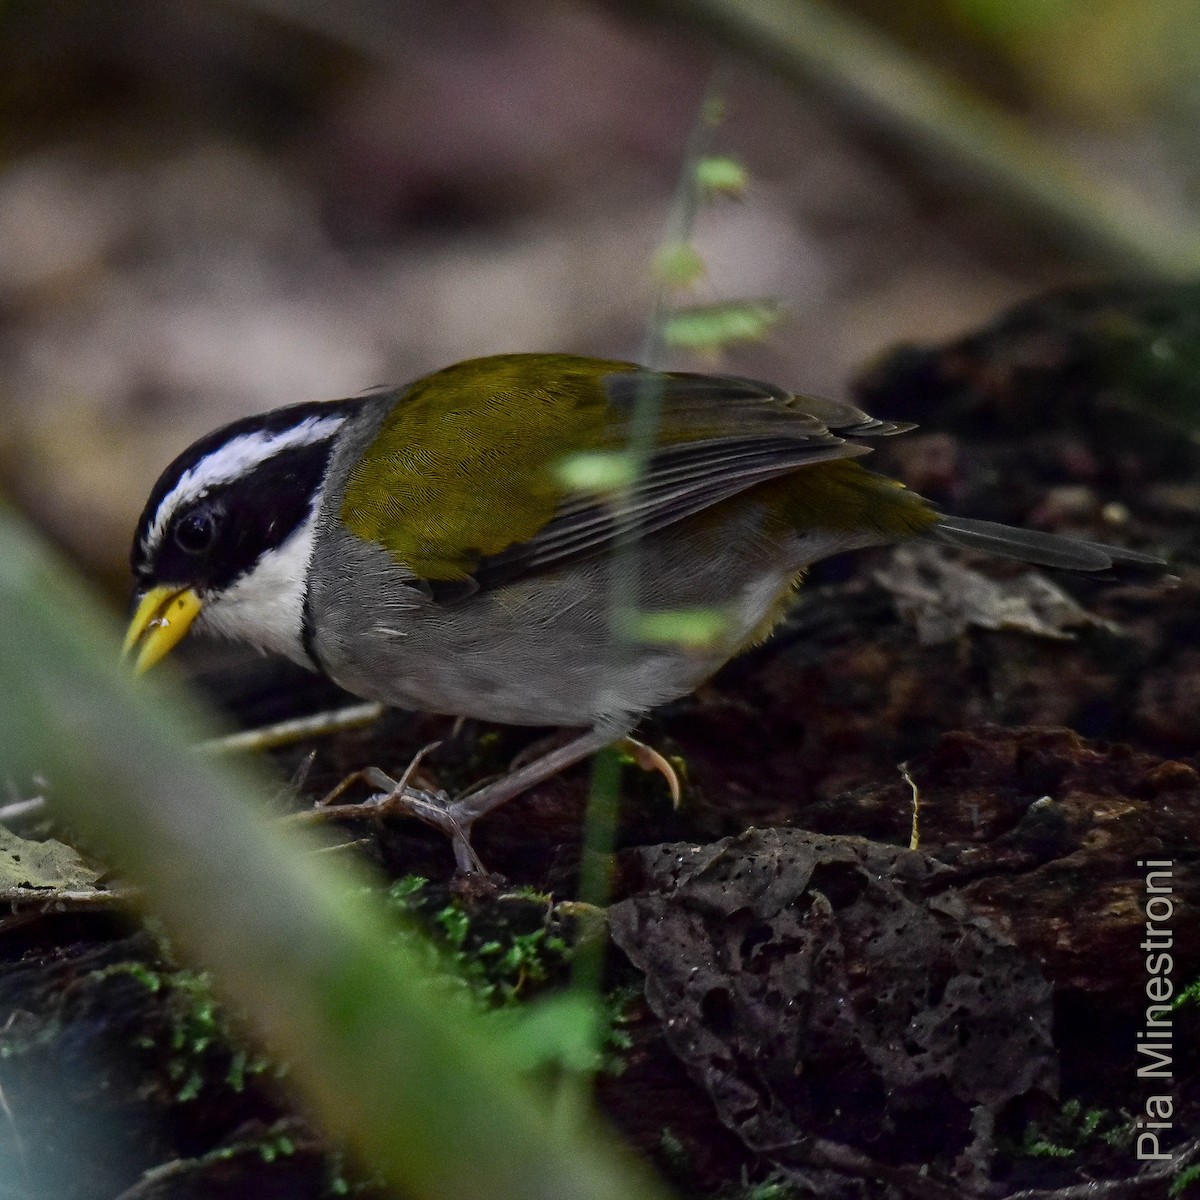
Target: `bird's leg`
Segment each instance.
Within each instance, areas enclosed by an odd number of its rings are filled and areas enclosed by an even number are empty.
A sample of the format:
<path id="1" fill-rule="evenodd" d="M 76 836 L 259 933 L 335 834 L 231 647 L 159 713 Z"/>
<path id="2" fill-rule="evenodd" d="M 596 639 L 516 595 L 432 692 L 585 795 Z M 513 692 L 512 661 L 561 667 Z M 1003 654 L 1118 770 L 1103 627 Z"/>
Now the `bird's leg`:
<path id="1" fill-rule="evenodd" d="M 561 746 L 568 744 L 573 738 L 574 730 L 559 730 L 538 738 L 520 750 L 512 759 L 508 765 L 508 772 L 514 772 L 533 762 Z"/>
<path id="2" fill-rule="evenodd" d="M 617 740 L 612 730 L 591 730 L 513 772 L 455 800 L 446 807 L 445 813 L 461 833 L 461 839 L 454 837 L 456 863 L 462 871 L 474 869 L 465 860 L 463 851 L 469 852 L 471 858 L 475 857 L 469 845 L 470 830 L 476 821 L 502 804 L 590 756 Z"/>
<path id="3" fill-rule="evenodd" d="M 410 787 L 410 781 L 423 758 L 442 743 L 433 742 L 418 751 L 397 781 L 379 767 L 368 767 L 356 771 L 347 776 L 318 802 L 311 813 L 323 819 L 335 819 L 367 816 L 379 820 L 397 812 L 414 817 L 446 834 L 454 844 L 456 861 L 461 870 L 472 872 L 484 872 L 483 865 L 474 852 L 464 831 L 448 811 L 450 803 L 444 793 L 434 793 Z M 355 803 L 337 803 L 343 795 L 358 782 L 376 790 L 366 801 Z"/>
<path id="4" fill-rule="evenodd" d="M 380 792 L 364 805 L 338 805 L 321 811 L 328 817 L 371 814 L 382 817 L 394 812 L 404 812 L 445 833 L 452 840 L 457 868 L 467 873 L 484 870 L 470 843 L 470 831 L 477 820 L 536 785 L 615 743 L 630 751 L 641 767 L 658 770 L 674 783 L 672 795 L 677 795 L 678 781 L 669 763 L 655 752 L 609 728 L 588 731 L 505 776 L 451 802 L 444 796 L 408 787 L 409 780 L 429 746 L 416 757 L 398 781 L 377 768 L 367 768 L 344 780 L 326 800 L 336 800 L 352 783 L 362 781 Z"/>

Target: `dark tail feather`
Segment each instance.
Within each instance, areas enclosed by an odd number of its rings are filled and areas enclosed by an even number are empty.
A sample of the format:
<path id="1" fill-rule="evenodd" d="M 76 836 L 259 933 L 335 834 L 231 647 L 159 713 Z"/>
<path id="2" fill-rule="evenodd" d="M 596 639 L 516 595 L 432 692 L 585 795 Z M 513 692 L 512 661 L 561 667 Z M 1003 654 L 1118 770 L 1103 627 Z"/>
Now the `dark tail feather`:
<path id="1" fill-rule="evenodd" d="M 1035 565 L 1078 571 L 1102 571 L 1118 566 L 1131 566 L 1157 570 L 1166 566 L 1165 560 L 1155 556 L 1105 544 L 945 514 L 926 536 L 951 545 L 1017 559 Z"/>

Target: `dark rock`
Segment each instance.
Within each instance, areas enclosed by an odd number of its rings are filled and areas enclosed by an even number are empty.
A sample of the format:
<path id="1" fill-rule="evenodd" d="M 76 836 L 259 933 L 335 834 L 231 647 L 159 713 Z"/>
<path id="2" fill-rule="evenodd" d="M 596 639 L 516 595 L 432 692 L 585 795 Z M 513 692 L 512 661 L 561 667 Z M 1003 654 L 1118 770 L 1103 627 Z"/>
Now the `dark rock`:
<path id="1" fill-rule="evenodd" d="M 948 869 L 922 853 L 851 838 L 836 838 L 784 830 L 751 830 L 739 837 L 703 846 L 676 844 L 630 852 L 645 873 L 640 893 L 616 904 L 609 915 L 614 940 L 646 975 L 646 995 L 673 1049 L 712 1098 L 721 1117 L 752 1149 L 790 1168 L 824 1167 L 828 1142 L 894 1167 L 930 1164 L 944 1180 L 983 1177 L 993 1152 L 992 1124 L 1006 1104 L 1034 1090 L 1053 1089 L 1057 1070 L 1051 1039 L 1051 988 L 1037 966 L 950 889 L 938 886 Z"/>

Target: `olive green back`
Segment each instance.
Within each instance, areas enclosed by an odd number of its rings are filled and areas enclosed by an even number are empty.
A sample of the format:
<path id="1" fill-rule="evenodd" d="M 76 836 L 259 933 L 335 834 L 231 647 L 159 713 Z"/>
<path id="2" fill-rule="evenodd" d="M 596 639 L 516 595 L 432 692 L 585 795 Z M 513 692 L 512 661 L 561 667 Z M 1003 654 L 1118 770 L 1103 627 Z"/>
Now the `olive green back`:
<path id="1" fill-rule="evenodd" d="M 552 355 L 511 355 L 466 361 L 415 382 L 406 390 L 348 480 L 342 510 L 343 521 L 360 537 L 381 544 L 422 578 L 433 580 L 464 579 L 478 561 L 532 537 L 552 519 L 565 493 L 552 467 L 569 454 L 614 444 L 609 401 L 600 379 L 609 373 L 635 370 L 634 364 Z"/>
<path id="2" fill-rule="evenodd" d="M 632 363 L 549 354 L 516 354 L 466 361 L 417 381 L 402 392 L 346 483 L 341 515 L 351 532 L 382 547 L 427 581 L 468 581 L 488 561 L 505 567 L 497 582 L 609 544 L 619 523 L 597 499 L 570 494 L 556 469 L 572 453 L 623 448 L 630 435 L 630 418 L 641 386 L 653 388 L 661 407 L 657 446 L 637 495 L 638 520 L 642 529 L 658 529 L 747 492 L 769 496 L 781 522 L 799 530 L 812 523 L 845 529 L 860 522 L 905 536 L 937 519 L 922 499 L 852 463 L 831 462 L 869 452 L 849 438 L 899 432 L 902 428 L 874 421 L 849 405 L 797 396 L 741 378 L 644 371 Z"/>

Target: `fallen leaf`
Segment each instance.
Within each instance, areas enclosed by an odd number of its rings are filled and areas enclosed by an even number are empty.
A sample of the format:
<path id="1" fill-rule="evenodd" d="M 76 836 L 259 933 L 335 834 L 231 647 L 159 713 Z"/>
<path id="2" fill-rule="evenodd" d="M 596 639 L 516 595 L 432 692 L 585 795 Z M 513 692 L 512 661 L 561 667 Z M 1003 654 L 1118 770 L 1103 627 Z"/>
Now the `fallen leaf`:
<path id="1" fill-rule="evenodd" d="M 1071 640 L 1079 628 L 1092 627 L 1118 633 L 1116 625 L 1089 612 L 1047 577 L 1033 570 L 1009 579 L 995 579 L 951 559 L 933 546 L 903 546 L 896 551 L 888 565 L 875 572 L 875 580 L 891 593 L 901 616 L 915 626 L 920 643 L 929 646 L 955 640 L 971 627 L 998 630 L 1014 630 L 1053 640 Z"/>
<path id="2" fill-rule="evenodd" d="M 75 891 L 92 888 L 103 872 L 88 865 L 76 850 L 54 839 L 42 841 L 27 840 L 0 826 L 0 891 L 10 892 L 14 889 L 27 889 L 32 895 L 51 891 Z"/>

